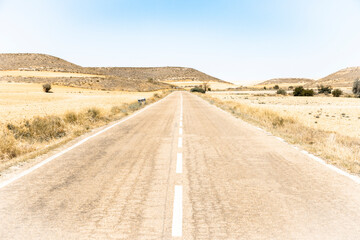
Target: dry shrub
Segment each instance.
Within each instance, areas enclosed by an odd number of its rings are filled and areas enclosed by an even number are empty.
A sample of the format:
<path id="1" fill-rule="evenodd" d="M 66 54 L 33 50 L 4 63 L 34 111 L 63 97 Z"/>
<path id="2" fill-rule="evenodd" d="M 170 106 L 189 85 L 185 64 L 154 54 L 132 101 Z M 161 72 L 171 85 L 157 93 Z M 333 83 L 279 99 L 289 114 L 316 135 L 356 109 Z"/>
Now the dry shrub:
<path id="1" fill-rule="evenodd" d="M 48 141 L 55 138 L 60 138 L 66 135 L 65 123 L 60 117 L 56 116 L 47 116 L 45 117 L 36 117 L 31 121 L 26 121 L 18 126 L 11 124 L 7 125 L 8 130 L 12 132 L 15 139 L 25 139 L 31 141 Z"/>
<path id="2" fill-rule="evenodd" d="M 13 135 L 5 133 L 0 136 L 1 137 L 0 146 L 0 159 L 10 159 L 16 157 L 21 154 L 21 148 L 18 147 L 16 143 L 16 140 Z"/>

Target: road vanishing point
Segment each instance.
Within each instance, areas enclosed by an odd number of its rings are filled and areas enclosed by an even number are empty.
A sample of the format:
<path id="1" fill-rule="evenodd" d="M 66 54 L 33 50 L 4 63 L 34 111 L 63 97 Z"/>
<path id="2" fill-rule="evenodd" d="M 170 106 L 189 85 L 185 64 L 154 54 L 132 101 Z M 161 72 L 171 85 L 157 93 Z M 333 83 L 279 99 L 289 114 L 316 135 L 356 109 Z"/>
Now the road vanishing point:
<path id="1" fill-rule="evenodd" d="M 271 135 L 215 107 L 198 97 L 186 92 L 174 92 L 162 100 L 112 125 L 104 127 L 91 135 L 81 137 L 72 144 L 55 151 L 54 155 L 46 158 L 13 177 L 0 182 L 0 239 L 187 239 L 360 239 L 360 185 L 352 179 L 324 166 L 299 150 Z"/>

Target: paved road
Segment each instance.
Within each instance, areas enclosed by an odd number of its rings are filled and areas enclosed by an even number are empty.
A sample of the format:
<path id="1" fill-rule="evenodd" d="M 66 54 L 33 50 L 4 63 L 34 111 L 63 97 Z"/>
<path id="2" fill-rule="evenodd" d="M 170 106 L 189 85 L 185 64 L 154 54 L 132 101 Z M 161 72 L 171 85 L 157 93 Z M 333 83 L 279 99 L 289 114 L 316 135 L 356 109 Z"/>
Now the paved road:
<path id="1" fill-rule="evenodd" d="M 212 106 L 194 95 L 176 92 L 129 120 L 99 135 L 12 183 L 0 189 L 0 239 L 217 239 L 360 239 L 360 186 L 351 180 L 321 165 L 292 147 Z"/>

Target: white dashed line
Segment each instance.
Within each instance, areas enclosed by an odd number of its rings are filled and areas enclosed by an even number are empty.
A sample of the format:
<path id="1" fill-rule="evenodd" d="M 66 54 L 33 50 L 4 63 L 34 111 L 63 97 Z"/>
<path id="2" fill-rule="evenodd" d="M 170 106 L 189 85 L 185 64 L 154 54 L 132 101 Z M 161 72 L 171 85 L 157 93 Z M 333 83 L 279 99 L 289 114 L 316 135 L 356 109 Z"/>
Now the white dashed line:
<path id="1" fill-rule="evenodd" d="M 175 237 L 181 237 L 182 235 L 182 220 L 183 216 L 182 201 L 183 189 L 181 185 L 175 185 L 174 204 L 173 212 L 172 231 L 172 236 Z"/>
<path id="2" fill-rule="evenodd" d="M 183 129 L 181 128 L 179 128 L 179 135 L 182 135 L 183 133 Z"/>
<path id="3" fill-rule="evenodd" d="M 177 153 L 177 160 L 176 169 L 176 173 L 182 173 L 182 153 Z"/>
<path id="4" fill-rule="evenodd" d="M 182 121 L 180 121 L 179 126 L 179 127 L 183 127 L 183 125 Z"/>
<path id="5" fill-rule="evenodd" d="M 183 144 L 182 143 L 182 137 L 179 137 L 178 140 L 178 148 L 182 148 Z"/>

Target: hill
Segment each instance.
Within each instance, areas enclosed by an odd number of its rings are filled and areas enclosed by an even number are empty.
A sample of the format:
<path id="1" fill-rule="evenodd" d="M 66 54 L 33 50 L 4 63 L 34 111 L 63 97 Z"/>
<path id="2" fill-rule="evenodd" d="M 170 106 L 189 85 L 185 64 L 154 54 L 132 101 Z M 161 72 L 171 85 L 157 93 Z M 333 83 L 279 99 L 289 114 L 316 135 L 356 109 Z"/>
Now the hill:
<path id="1" fill-rule="evenodd" d="M 299 86 L 300 86 L 314 82 L 314 80 L 313 79 L 301 78 L 275 78 L 256 84 L 255 87 L 272 87 L 275 85 L 279 85 L 279 87 Z"/>
<path id="2" fill-rule="evenodd" d="M 1 76 L 0 80 L 10 81 L 41 82 L 48 82 L 62 85 L 89 88 L 94 89 L 117 90 L 140 91 L 149 91 L 167 88 L 171 88 L 169 82 L 174 81 L 184 81 L 182 80 L 199 81 L 226 82 L 191 68 L 179 67 L 83 67 L 53 56 L 42 54 L 25 53 L 23 54 L 0 54 L 0 71 L 12 71 L 10 76 Z M 49 72 L 79 73 L 78 75 L 67 77 L 50 77 Z M 44 77 L 39 78 L 39 72 L 44 72 Z M 38 73 L 29 77 L 31 71 L 35 71 Z M 83 75 L 80 74 L 91 74 L 95 76 Z M 15 74 L 14 71 L 20 71 Z"/>
<path id="3" fill-rule="evenodd" d="M 306 87 L 315 87 L 318 85 L 329 85 L 333 87 L 352 87 L 353 83 L 356 78 L 360 78 L 360 67 L 351 67 L 343 69 L 342 69 L 325 77 L 318 80 L 312 83 L 306 85 Z"/>

